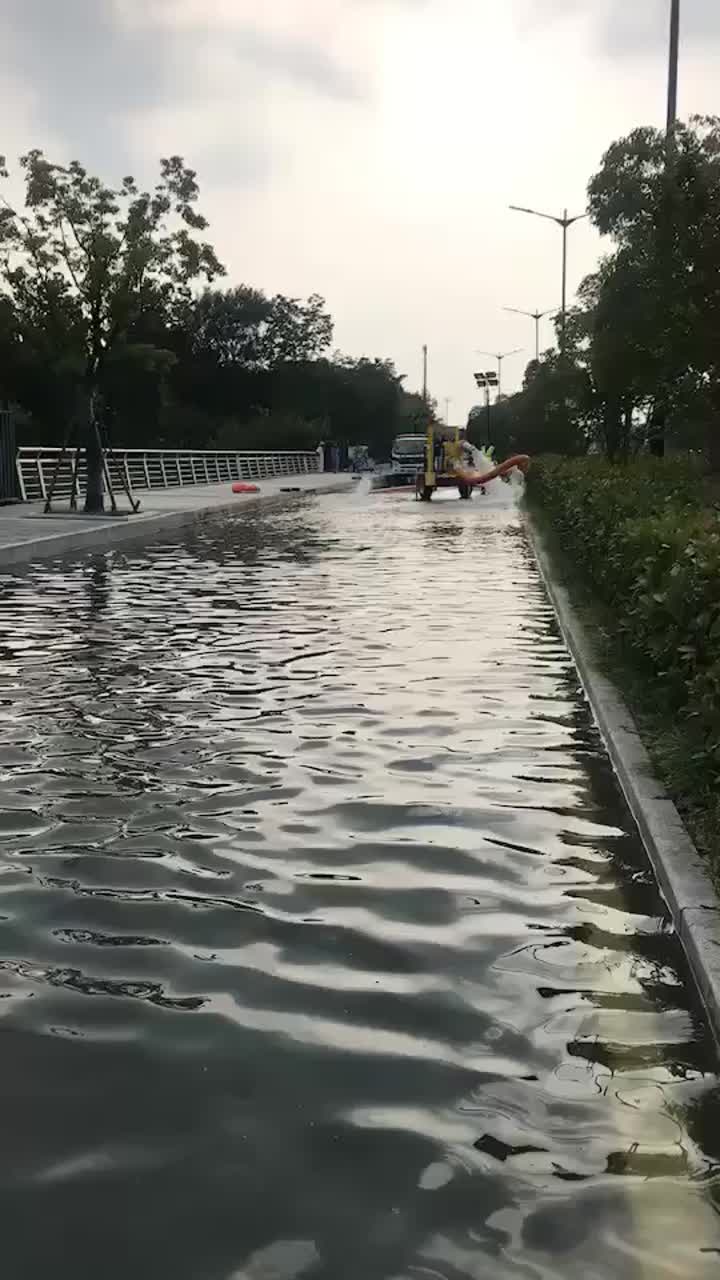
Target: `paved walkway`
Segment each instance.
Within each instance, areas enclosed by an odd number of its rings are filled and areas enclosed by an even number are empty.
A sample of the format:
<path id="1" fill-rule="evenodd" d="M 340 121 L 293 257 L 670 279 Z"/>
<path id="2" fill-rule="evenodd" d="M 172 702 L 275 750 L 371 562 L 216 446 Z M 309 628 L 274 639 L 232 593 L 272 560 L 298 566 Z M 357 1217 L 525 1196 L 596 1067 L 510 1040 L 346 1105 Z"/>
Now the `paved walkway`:
<path id="1" fill-rule="evenodd" d="M 188 522 L 208 512 L 249 508 L 260 501 L 279 497 L 289 491 L 330 492 L 351 486 L 350 477 L 336 474 L 314 474 L 260 480 L 258 494 L 233 495 L 230 483 L 137 492 L 142 507 L 139 512 L 97 517 L 63 511 L 61 501 L 58 512 L 45 516 L 40 502 L 0 508 L 0 566 L 60 555 L 73 551 L 113 546 L 125 541 L 145 537 Z"/>

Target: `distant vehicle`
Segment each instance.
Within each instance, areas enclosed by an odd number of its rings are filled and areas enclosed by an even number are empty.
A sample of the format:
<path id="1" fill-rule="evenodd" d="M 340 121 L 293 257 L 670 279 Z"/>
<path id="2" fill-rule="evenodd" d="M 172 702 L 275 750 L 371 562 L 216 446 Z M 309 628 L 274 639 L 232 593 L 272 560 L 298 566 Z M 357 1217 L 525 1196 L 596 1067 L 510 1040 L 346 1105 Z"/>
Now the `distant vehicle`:
<path id="1" fill-rule="evenodd" d="M 415 434 L 411 435 L 399 435 L 393 442 L 391 458 L 393 471 L 414 476 L 419 471 L 424 470 L 426 441 L 425 435 Z"/>

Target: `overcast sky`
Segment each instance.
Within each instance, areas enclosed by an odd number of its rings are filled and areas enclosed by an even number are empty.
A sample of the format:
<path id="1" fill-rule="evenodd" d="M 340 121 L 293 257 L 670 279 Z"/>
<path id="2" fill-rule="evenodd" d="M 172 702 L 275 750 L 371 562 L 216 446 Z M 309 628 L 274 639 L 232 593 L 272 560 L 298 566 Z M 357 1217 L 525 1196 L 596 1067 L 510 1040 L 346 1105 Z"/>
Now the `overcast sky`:
<path id="1" fill-rule="evenodd" d="M 669 0 L 263 0 L 1 0 L 0 150 L 13 157 L 33 145 L 60 161 L 77 158 L 112 181 L 127 172 L 151 182 L 160 155 L 180 152 L 197 170 L 215 247 L 228 268 L 229 279 L 295 295 L 322 292 L 335 319 L 335 344 L 349 354 L 391 357 L 411 388 L 419 386 L 422 342 L 430 347 L 430 387 L 441 403 L 452 396 L 451 418 L 463 420 L 474 399 L 473 368 L 493 366 L 475 350 L 526 349 L 504 366 L 507 391 L 517 386 L 534 344 L 532 322 L 503 313 L 502 306 L 541 310 L 559 304 L 560 234 L 551 224 L 507 212 L 509 202 L 580 213 L 587 183 L 608 144 L 638 123 L 664 123 Z M 680 114 L 720 112 L 720 0 L 684 0 Z M 570 289 L 596 262 L 600 242 L 582 223 L 571 232 Z"/>

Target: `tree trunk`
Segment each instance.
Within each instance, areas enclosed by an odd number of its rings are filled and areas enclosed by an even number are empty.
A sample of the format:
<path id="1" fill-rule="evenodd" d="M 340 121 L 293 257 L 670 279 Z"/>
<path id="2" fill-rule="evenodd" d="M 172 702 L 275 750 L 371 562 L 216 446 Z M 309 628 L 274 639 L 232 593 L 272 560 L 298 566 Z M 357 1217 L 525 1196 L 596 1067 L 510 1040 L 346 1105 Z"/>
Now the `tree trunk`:
<path id="1" fill-rule="evenodd" d="M 621 441 L 621 411 L 620 406 L 615 400 L 606 402 L 603 415 L 604 419 L 604 425 L 605 452 L 609 461 L 614 462 L 617 457 Z"/>
<path id="2" fill-rule="evenodd" d="M 650 420 L 648 442 L 651 456 L 663 459 L 665 453 L 666 414 L 664 405 L 656 404 Z"/>
<path id="3" fill-rule="evenodd" d="M 708 459 L 710 471 L 714 474 L 720 473 L 720 418 L 716 418 L 711 425 L 709 432 L 708 447 Z"/>
<path id="4" fill-rule="evenodd" d="M 710 394 L 711 419 L 708 428 L 707 451 L 710 471 L 714 474 L 720 473 L 720 388 L 714 387 Z"/>
<path id="5" fill-rule="evenodd" d="M 621 458 L 626 463 L 630 455 L 632 442 L 633 426 L 633 405 L 631 401 L 626 401 L 623 410 L 623 430 L 621 448 Z"/>
<path id="6" fill-rule="evenodd" d="M 83 433 L 85 438 L 86 476 L 86 490 L 84 512 L 90 514 L 104 512 L 104 490 L 103 457 L 97 428 L 95 398 L 94 390 L 87 394 L 83 410 Z"/>

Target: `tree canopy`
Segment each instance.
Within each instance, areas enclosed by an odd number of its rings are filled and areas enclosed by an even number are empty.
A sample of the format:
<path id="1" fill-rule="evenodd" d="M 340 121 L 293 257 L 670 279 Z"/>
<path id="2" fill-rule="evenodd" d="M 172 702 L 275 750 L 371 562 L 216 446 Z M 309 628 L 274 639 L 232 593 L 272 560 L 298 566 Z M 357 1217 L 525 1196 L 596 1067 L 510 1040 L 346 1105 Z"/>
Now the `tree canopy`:
<path id="1" fill-rule="evenodd" d="M 716 467 L 720 460 L 720 118 L 695 117 L 677 126 L 671 138 L 658 129 L 639 128 L 610 146 L 588 188 L 590 218 L 611 246 L 596 269 L 580 286 L 576 305 L 568 311 L 566 356 L 551 351 L 529 366 L 523 392 L 493 410 L 494 431 L 510 430 L 518 446 L 572 453 L 583 447 L 600 447 L 613 459 L 636 449 L 666 443 L 693 449 L 703 444 Z"/>
<path id="2" fill-rule="evenodd" d="M 198 209 L 199 189 L 196 175 L 178 155 L 161 161 L 159 181 L 152 191 L 141 190 L 131 176 L 110 187 L 76 163 L 55 165 L 36 149 L 19 160 L 25 198 L 19 205 L 0 191 L 0 395 L 19 406 L 21 436 L 29 443 L 60 443 L 74 422 L 95 461 L 95 502 L 102 501 L 96 427 L 111 430 L 114 442 L 123 446 L 230 447 L 246 448 L 313 447 L 322 439 L 368 444 L 376 457 L 388 456 L 395 433 L 425 429 L 429 406 L 407 390 L 390 360 L 330 353 L 334 325 L 324 299 L 315 293 L 302 300 L 243 283 L 222 288 L 224 269 L 205 235 L 208 224 Z M 7 189 L 10 176 L 2 159 L 0 178 Z"/>

